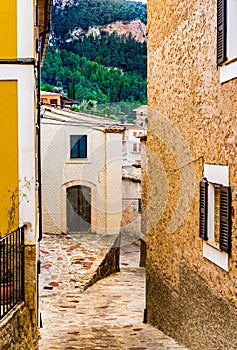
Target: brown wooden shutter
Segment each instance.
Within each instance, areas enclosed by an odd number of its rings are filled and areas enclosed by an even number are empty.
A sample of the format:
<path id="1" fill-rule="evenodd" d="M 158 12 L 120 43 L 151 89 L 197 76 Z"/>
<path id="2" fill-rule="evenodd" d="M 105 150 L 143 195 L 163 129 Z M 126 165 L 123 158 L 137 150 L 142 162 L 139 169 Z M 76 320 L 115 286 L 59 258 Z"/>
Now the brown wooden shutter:
<path id="1" fill-rule="evenodd" d="M 226 0 L 217 0 L 217 65 L 220 65 L 227 60 L 226 53 L 226 8 L 227 8 L 226 4 Z"/>
<path id="2" fill-rule="evenodd" d="M 208 207 L 208 182 L 204 180 L 200 182 L 200 216 L 199 231 L 199 235 L 202 239 L 206 240 L 208 239 L 207 232 L 207 227 Z"/>
<path id="3" fill-rule="evenodd" d="M 221 186 L 220 191 L 220 249 L 228 253 L 232 252 L 231 251 L 231 188 L 229 187 Z"/>

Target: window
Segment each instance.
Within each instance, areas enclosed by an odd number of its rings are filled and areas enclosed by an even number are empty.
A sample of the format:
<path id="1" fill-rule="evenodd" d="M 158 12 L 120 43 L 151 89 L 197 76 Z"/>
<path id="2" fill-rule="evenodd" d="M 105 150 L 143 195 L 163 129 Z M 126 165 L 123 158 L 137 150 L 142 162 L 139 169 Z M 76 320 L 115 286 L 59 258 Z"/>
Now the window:
<path id="1" fill-rule="evenodd" d="M 227 271 L 228 271 L 228 256 L 231 252 L 231 188 L 229 187 L 228 166 L 221 166 L 205 164 L 204 167 L 204 178 L 200 183 L 200 216 L 199 235 L 203 240 L 203 256 Z"/>
<path id="2" fill-rule="evenodd" d="M 141 213 L 142 211 L 142 199 L 140 198 L 138 198 L 138 213 Z"/>
<path id="3" fill-rule="evenodd" d="M 141 144 L 139 143 L 133 143 L 133 152 L 141 152 Z"/>
<path id="4" fill-rule="evenodd" d="M 70 157 L 73 158 L 87 158 L 87 135 L 71 135 L 70 138 Z"/>
<path id="5" fill-rule="evenodd" d="M 231 251 L 231 192 L 230 187 L 225 186 L 218 184 L 209 183 L 204 179 L 200 184 L 200 237 L 211 242 L 215 244 L 223 251 L 230 253 Z M 212 201 L 209 200 L 209 196 L 211 197 Z M 209 209 L 208 203 L 211 207 Z"/>
<path id="6" fill-rule="evenodd" d="M 217 3 L 217 65 L 221 66 L 220 71 L 220 77 L 221 83 L 237 77 L 237 38 L 236 34 L 237 12 L 237 0 L 218 0 Z"/>
<path id="7" fill-rule="evenodd" d="M 58 103 L 57 99 L 50 99 L 50 104 L 56 106 L 57 106 L 57 101 Z"/>

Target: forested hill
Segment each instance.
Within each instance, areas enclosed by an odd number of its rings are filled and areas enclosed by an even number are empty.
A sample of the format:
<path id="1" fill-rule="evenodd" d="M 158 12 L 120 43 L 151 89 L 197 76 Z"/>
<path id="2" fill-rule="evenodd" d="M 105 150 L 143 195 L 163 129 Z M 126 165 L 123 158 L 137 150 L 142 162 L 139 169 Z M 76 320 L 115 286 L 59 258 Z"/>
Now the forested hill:
<path id="1" fill-rule="evenodd" d="M 146 5 L 140 2 L 124 0 L 55 0 L 53 10 L 53 20 L 52 27 L 56 38 L 65 40 L 70 32 L 71 32 L 76 28 L 80 28 L 85 31 L 87 31 L 89 27 L 98 26 L 104 26 L 113 22 L 120 21 L 131 21 L 139 18 L 143 23 L 147 23 Z"/>
<path id="2" fill-rule="evenodd" d="M 146 59 L 147 55 L 146 48 L 146 4 L 130 0 L 54 0 L 53 17 L 50 44 L 47 51 L 42 72 L 42 88 L 49 91 L 56 87 L 61 87 L 66 94 L 80 102 L 84 100 L 93 100 L 99 103 L 107 103 L 124 101 L 140 104 L 146 103 Z"/>

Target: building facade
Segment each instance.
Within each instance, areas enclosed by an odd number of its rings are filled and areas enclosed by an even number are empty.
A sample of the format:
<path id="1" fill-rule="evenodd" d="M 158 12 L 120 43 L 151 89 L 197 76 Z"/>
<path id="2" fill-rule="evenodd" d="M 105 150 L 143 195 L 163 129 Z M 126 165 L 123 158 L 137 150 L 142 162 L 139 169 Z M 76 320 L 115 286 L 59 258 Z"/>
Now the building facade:
<path id="1" fill-rule="evenodd" d="M 44 107 L 42 111 L 42 147 L 43 211 L 43 233 L 73 233 L 82 232 L 104 234 L 118 234 L 120 230 L 122 210 L 122 171 L 121 156 L 123 127 L 112 125 L 109 119 L 70 111 Z"/>
<path id="2" fill-rule="evenodd" d="M 1 119 L 0 124 L 0 158 L 1 162 L 0 183 L 0 204 L 1 220 L 0 227 L 1 237 L 5 236 L 23 226 L 24 226 L 24 260 L 25 264 L 24 275 L 24 290 L 21 295 L 20 301 L 12 310 L 7 299 L 1 296 L 1 320 L 0 330 L 1 334 L 0 349 L 10 349 L 16 346 L 23 349 L 36 349 L 38 336 L 37 327 L 37 274 L 36 270 L 37 250 L 37 242 L 39 235 L 37 215 L 38 200 L 37 185 L 36 137 L 37 113 L 37 93 L 35 89 L 39 67 L 44 55 L 49 33 L 52 1 L 48 0 L 29 1 L 17 0 L 11 0 L 7 2 L 1 0 L 0 9 L 0 94 L 1 98 L 0 111 Z M 1 264 L 4 263 L 5 250 L 6 244 L 5 240 L 1 245 Z M 12 241 L 6 245 L 10 250 L 13 245 Z M 1 292 L 6 294 L 6 288 L 2 287 L 1 280 Z M 13 295 L 11 302 L 16 303 Z M 2 310 L 10 311 L 5 315 Z M 1 265 L 1 273 L 5 266 Z M 15 276 L 15 272 L 8 271 Z"/>
<path id="3" fill-rule="evenodd" d="M 140 163 L 141 161 L 141 144 L 140 139 L 139 137 L 143 135 L 145 132 L 145 127 L 142 127 L 138 125 L 127 125 L 125 130 L 123 134 L 123 145 L 122 152 L 123 160 L 126 161 L 131 164 L 136 162 Z"/>
<path id="4" fill-rule="evenodd" d="M 121 236 L 124 242 L 125 243 L 129 243 L 138 241 L 141 237 L 141 167 L 137 168 L 132 166 L 125 169 L 123 166 L 122 177 L 122 213 Z"/>
<path id="5" fill-rule="evenodd" d="M 45 91 L 41 91 L 41 97 L 40 95 L 41 104 L 46 105 L 50 105 L 56 107 L 61 107 L 60 94 L 58 93 L 49 92 Z"/>
<path id="6" fill-rule="evenodd" d="M 161 1 L 149 0 L 148 9 L 148 128 L 146 150 L 148 156 L 144 196 L 146 225 L 147 261 L 147 321 L 153 325 L 158 327 L 191 349 L 200 350 L 206 349 L 211 350 L 237 349 L 236 283 L 237 273 L 237 226 L 236 221 L 237 165 L 236 161 L 237 147 L 237 126 L 236 122 L 237 100 L 237 38 L 234 33 L 237 16 L 237 0 L 200 1 Z"/>
<path id="7" fill-rule="evenodd" d="M 136 125 L 138 125 L 146 129 L 147 124 L 148 122 L 147 105 L 143 105 L 138 107 L 133 110 L 136 114 Z"/>

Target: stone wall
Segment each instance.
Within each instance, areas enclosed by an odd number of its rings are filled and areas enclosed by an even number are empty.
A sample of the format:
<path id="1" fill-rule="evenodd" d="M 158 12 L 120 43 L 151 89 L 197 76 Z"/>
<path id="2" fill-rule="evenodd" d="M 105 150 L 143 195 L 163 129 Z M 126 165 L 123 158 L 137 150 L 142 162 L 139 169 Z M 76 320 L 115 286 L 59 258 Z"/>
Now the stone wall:
<path id="1" fill-rule="evenodd" d="M 110 246 L 107 247 L 102 254 L 103 257 L 101 262 L 99 266 L 98 266 L 86 285 L 84 289 L 86 289 L 95 283 L 99 280 L 104 278 L 112 274 L 120 271 L 119 258 L 120 260 L 120 240 L 121 238 L 119 233 L 114 239 Z M 109 239 L 113 236 L 109 235 L 108 237 Z"/>
<path id="2" fill-rule="evenodd" d="M 167 334 L 173 337 L 181 343 L 185 344 L 191 350 L 228 350 L 236 350 L 237 332 L 237 318 L 236 309 L 222 297 L 217 294 L 215 290 L 209 287 L 205 280 L 201 278 L 199 274 L 195 272 L 186 265 L 180 265 L 180 279 L 179 290 L 177 290 L 151 265 L 148 262 L 146 266 L 147 276 L 147 321 L 162 330 Z"/>
<path id="3" fill-rule="evenodd" d="M 38 349 L 38 335 L 37 314 L 36 273 L 36 249 L 35 244 L 25 244 L 25 301 L 14 307 L 1 321 L 0 326 L 0 350 L 8 350 L 12 349 L 17 350 L 34 350 Z"/>
<path id="4" fill-rule="evenodd" d="M 137 180 L 129 179 L 123 179 L 122 184 L 122 210 L 123 208 L 122 214 L 121 233 L 123 241 L 131 242 L 135 242 L 140 239 L 141 235 L 141 214 L 139 211 L 139 204 L 138 202 L 141 197 L 141 182 Z"/>
<path id="5" fill-rule="evenodd" d="M 236 137 L 237 79 L 220 85 L 220 73 L 216 66 L 216 1 L 208 0 L 204 2 L 171 0 L 161 1 L 149 0 L 148 11 L 149 28 L 148 39 L 148 104 L 149 108 L 147 146 L 148 170 L 148 190 L 143 191 L 147 203 L 146 216 L 147 242 L 147 313 L 148 321 L 162 329 L 192 349 L 198 350 L 209 349 L 236 349 L 236 308 L 237 225 L 236 218 L 237 166 L 236 162 L 237 146 Z M 227 272 L 203 257 L 202 241 L 199 237 L 199 181 L 203 178 L 203 164 L 229 165 L 230 184 L 232 191 L 233 220 L 232 225 L 232 253 L 229 257 L 229 268 Z M 229 334 L 225 338 L 224 331 Z"/>
<path id="6" fill-rule="evenodd" d="M 38 349 L 38 335 L 36 318 L 34 313 L 28 309 L 24 303 L 17 306 L 1 321 L 0 330 L 0 349 L 3 350 L 34 350 Z"/>

